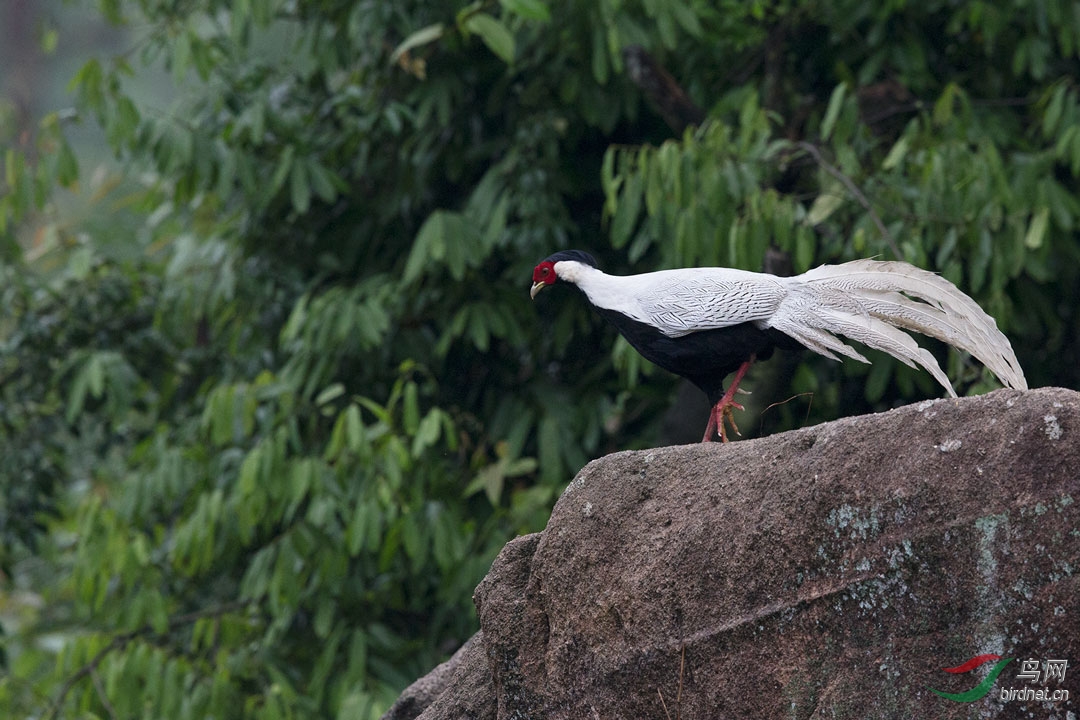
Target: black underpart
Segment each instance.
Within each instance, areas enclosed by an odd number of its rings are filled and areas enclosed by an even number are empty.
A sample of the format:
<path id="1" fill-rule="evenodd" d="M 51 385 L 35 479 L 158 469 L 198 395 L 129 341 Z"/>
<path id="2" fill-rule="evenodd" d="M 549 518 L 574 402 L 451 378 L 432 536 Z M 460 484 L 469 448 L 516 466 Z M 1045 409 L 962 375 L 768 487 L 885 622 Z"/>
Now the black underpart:
<path id="1" fill-rule="evenodd" d="M 676 338 L 668 337 L 655 328 L 612 310 L 595 308 L 601 315 L 615 326 L 631 345 L 644 357 L 660 367 L 689 380 L 707 395 L 710 405 L 715 405 L 724 393 L 724 378 L 754 356 L 758 361 L 770 357 L 775 347 L 792 348 L 800 347 L 793 339 L 781 332 L 770 328 L 762 329 L 751 323 L 744 323 L 719 329 L 700 331 Z"/>

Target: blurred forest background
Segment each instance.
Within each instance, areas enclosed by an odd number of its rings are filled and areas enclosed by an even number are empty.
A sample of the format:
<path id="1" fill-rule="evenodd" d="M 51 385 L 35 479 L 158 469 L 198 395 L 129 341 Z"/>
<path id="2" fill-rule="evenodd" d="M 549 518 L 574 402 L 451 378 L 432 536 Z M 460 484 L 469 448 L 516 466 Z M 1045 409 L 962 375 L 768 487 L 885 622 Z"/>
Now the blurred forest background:
<path id="1" fill-rule="evenodd" d="M 1063 0 L 828 0 L 481 0 L 456 4 L 423 0 L 7 0 L 0 8 L 0 716 L 8 718 L 371 718 L 476 630 L 471 591 L 509 537 L 541 529 L 558 494 L 584 462 L 608 452 L 700 438 L 705 405 L 670 376 L 647 366 L 570 291 L 527 297 L 533 264 L 559 248 L 588 249 L 613 273 L 713 264 L 788 273 L 859 257 L 900 258 L 942 273 L 979 301 L 1012 339 L 1031 385 L 1080 387 L 1080 93 L 1080 3 Z M 940 395 L 932 379 L 877 354 L 871 367 L 794 355 L 756 367 L 748 382 L 755 404 L 738 418 L 748 436 Z M 978 364 L 934 345 L 961 393 L 996 387 Z"/>

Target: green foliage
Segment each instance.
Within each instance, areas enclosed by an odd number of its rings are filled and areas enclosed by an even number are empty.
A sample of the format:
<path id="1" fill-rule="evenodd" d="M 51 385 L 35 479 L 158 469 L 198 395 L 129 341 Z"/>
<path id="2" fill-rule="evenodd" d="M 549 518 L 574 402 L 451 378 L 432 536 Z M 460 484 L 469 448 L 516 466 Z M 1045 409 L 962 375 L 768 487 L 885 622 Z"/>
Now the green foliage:
<path id="1" fill-rule="evenodd" d="M 507 538 L 541 528 L 560 489 L 588 459 L 612 450 L 655 444 L 675 381 L 651 369 L 568 294 L 527 298 L 534 261 L 563 246 L 587 247 L 615 271 L 710 263 L 760 270 L 769 251 L 782 251 L 799 271 L 823 262 L 895 254 L 941 273 L 975 295 L 1014 339 L 1032 384 L 1077 384 L 1080 97 L 1075 82 L 1080 41 L 1066 2 L 888 4 L 765 2 L 478 2 L 457 7 L 428 3 L 99 0 L 102 17 L 140 31 L 130 54 L 87 61 L 71 82 L 80 118 L 95 119 L 124 173 L 86 179 L 56 113 L 5 151 L 0 210 L 0 579 L 0 612 L 4 625 L 0 711 L 5 717 L 379 717 L 399 690 L 474 632 L 471 592 Z M 878 356 L 870 369 L 810 360 L 793 371 L 792 389 L 815 393 L 815 418 L 882 407 L 935 392 L 926 376 Z M 708 111 L 707 122 L 672 139 L 626 77 L 622 51 L 635 43 L 652 52 Z M 167 111 L 142 101 L 129 84 L 155 62 L 167 70 L 179 98 Z M 993 383 L 952 354 L 948 372 L 973 392 Z M 884 81 L 896 82 L 891 102 L 871 102 Z M 803 411 L 780 410 L 781 425 L 806 423 Z M 64 206 L 64 188 L 86 204 L 80 214 Z"/>
<path id="2" fill-rule="evenodd" d="M 1080 170 L 1077 89 L 1068 74 L 1077 71 L 1077 28 L 1052 28 L 1044 19 L 1067 12 L 1064 4 L 1042 7 L 1033 17 L 1017 7 L 1005 22 L 999 10 L 976 4 L 959 9 L 936 3 L 920 14 L 841 3 L 832 26 L 840 82 L 830 88 L 807 85 L 804 90 L 818 92 L 819 104 L 793 141 L 792 106 L 762 107 L 761 92 L 748 86 L 732 90 L 717 103 L 709 123 L 658 145 L 612 146 L 604 158 L 605 215 L 613 244 L 657 267 L 718 264 L 760 270 L 769 247 L 790 255 L 796 273 L 828 260 L 894 256 L 937 271 L 971 293 L 1015 340 L 1033 384 L 1075 384 L 1079 377 L 1036 348 L 1049 336 L 1056 350 L 1074 358 L 1076 344 L 1060 335 L 1076 324 L 1076 315 L 1048 298 L 1075 297 Z M 903 398 L 932 389 L 893 359 L 875 357 L 873 369 L 850 367 L 856 378 L 869 373 L 864 390 L 840 412 L 888 407 L 898 389 Z M 853 82 L 872 82 L 883 66 L 900 75 L 908 88 L 926 88 L 924 99 L 876 109 L 854 92 Z M 950 352 L 950 373 L 980 392 L 994 384 Z M 873 125 L 875 111 L 904 117 L 893 133 Z M 795 391 L 817 392 L 823 380 L 797 373 Z M 994 61 L 1005 39 L 1014 64 L 1004 76 Z M 845 45 L 840 39 L 860 28 L 867 42 Z M 826 395 L 821 418 L 833 416 L 833 400 Z M 971 56 L 982 57 L 987 64 L 972 72 Z M 975 30 L 984 33 L 984 44 L 971 44 Z M 932 32 L 930 22 L 947 17 L 949 21 Z M 1012 32 L 1018 25 L 1030 33 L 1022 39 Z M 900 61 L 898 47 L 909 49 L 920 44 Z M 818 360 L 818 375 L 832 370 Z M 631 383 L 636 366 L 624 370 Z M 803 11 L 790 9 L 789 22 Z M 859 61 L 847 60 L 856 47 Z"/>

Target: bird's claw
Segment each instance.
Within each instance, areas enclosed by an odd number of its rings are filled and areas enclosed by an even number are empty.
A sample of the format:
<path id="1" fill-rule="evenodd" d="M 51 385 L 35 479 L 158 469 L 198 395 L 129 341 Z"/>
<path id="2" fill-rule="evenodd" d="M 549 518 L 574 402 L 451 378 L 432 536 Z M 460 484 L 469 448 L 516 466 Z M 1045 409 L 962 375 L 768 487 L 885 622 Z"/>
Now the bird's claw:
<path id="1" fill-rule="evenodd" d="M 739 438 L 742 436 L 734 417 L 733 409 L 737 409 L 744 411 L 745 409 L 740 403 L 731 402 L 725 406 L 721 412 L 721 416 L 718 420 L 719 432 L 721 438 L 721 442 L 728 442 L 726 430 L 726 425 L 730 424 L 731 428 Z"/>
<path id="2" fill-rule="evenodd" d="M 722 443 L 728 442 L 727 426 L 729 425 L 738 437 L 742 437 L 734 417 L 733 410 L 745 411 L 744 406 L 728 398 L 714 406 L 710 412 L 710 416 L 703 442 L 712 442 L 715 436 L 719 436 Z"/>
<path id="3" fill-rule="evenodd" d="M 745 410 L 745 408 L 741 405 L 733 403 L 727 410 L 725 414 L 725 419 L 731 426 L 737 436 L 742 437 L 741 433 L 736 423 L 732 409 L 732 407 L 736 407 L 740 410 Z M 726 441 L 726 436 L 721 439 Z"/>
<path id="4" fill-rule="evenodd" d="M 719 435 L 722 443 L 728 442 L 727 430 L 726 425 L 730 423 L 732 429 L 738 437 L 742 437 L 733 415 L 733 409 L 745 411 L 744 406 L 733 399 L 736 392 L 740 391 L 738 387 L 740 381 L 755 359 L 752 354 L 750 358 L 739 367 L 732 382 L 727 391 L 711 409 L 707 426 L 702 442 L 711 442 L 714 438 L 714 433 Z M 748 390 L 741 390 L 746 394 L 750 394 Z"/>

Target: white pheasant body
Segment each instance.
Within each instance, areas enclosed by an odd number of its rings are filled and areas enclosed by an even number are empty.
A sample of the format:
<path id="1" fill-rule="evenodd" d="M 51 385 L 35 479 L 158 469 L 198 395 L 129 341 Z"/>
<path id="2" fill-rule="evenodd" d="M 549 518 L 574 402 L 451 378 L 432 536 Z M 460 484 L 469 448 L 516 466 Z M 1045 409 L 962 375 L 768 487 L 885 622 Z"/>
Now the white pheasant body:
<path id="1" fill-rule="evenodd" d="M 841 354 L 866 363 L 870 361 L 836 336 L 841 335 L 890 354 L 910 366 L 923 366 L 954 397 L 955 391 L 934 357 L 903 331 L 910 330 L 931 336 L 972 354 L 987 366 L 1008 388 L 1027 389 L 1026 381 L 1007 338 L 998 329 L 995 322 L 976 303 L 947 280 L 906 263 L 859 260 L 838 265 L 823 265 L 799 276 L 783 278 L 772 275 L 725 268 L 696 268 L 659 271 L 630 276 L 609 276 L 587 262 L 553 256 L 549 260 L 557 278 L 577 285 L 594 305 L 619 325 L 618 316 L 626 317 L 672 340 L 749 323 L 761 330 L 779 331 L 811 350 L 835 360 Z M 620 327 L 636 347 L 643 348 Z"/>

